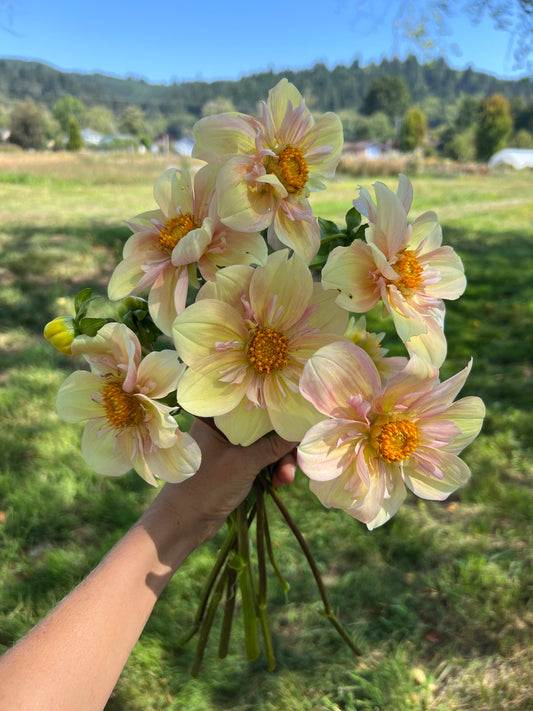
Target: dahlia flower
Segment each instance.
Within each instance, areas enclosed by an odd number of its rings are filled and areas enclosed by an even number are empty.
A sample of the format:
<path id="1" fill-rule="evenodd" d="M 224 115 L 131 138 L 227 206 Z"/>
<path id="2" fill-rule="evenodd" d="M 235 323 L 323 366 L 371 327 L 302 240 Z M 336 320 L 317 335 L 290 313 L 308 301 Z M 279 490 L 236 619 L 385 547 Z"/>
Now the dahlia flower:
<path id="1" fill-rule="evenodd" d="M 198 286 L 197 269 L 205 280 L 213 279 L 218 268 L 237 263 L 262 263 L 266 257 L 266 246 L 260 235 L 233 231 L 218 220 L 214 191 L 217 168 L 205 165 L 192 179 L 188 172 L 170 168 L 155 183 L 154 196 L 160 209 L 140 214 L 128 223 L 133 233 L 124 246 L 123 259 L 114 270 L 108 285 L 108 297 L 114 301 L 149 289 L 148 303 L 151 316 L 156 324 L 166 335 L 170 335 L 173 319 L 185 308 L 189 283 Z"/>
<path id="2" fill-rule="evenodd" d="M 103 326 L 95 337 L 80 336 L 75 339 L 71 348 L 73 355 L 82 355 L 90 365 L 91 371 L 75 371 L 67 378 L 58 391 L 56 406 L 59 416 L 68 423 L 86 422 L 82 438 L 82 457 L 98 473 L 111 476 L 120 476 L 133 468 L 147 483 L 157 486 L 156 478 L 172 482 L 179 482 L 193 475 L 199 467 L 201 455 L 199 447 L 189 434 L 180 431 L 172 414 L 172 408 L 156 401 L 174 390 L 185 366 L 179 364 L 175 351 L 171 350 L 150 353 L 141 360 L 141 348 L 136 335 L 123 324 L 110 323 Z"/>
<path id="3" fill-rule="evenodd" d="M 451 246 L 441 246 L 442 232 L 434 212 L 426 212 L 411 223 L 406 220 L 413 198 L 412 184 L 405 176 L 400 175 L 397 195 L 381 182 L 375 184 L 376 206 L 367 190 L 361 187 L 359 198 L 354 201 L 355 208 L 370 221 L 365 236 L 366 241 L 356 240 L 348 247 L 338 247 L 332 251 L 322 272 L 323 288 L 339 290 L 338 303 L 349 311 L 364 313 L 370 310 L 381 300 L 393 319 L 398 334 L 410 353 L 417 353 L 439 367 L 446 357 L 446 341 L 443 333 L 444 309 L 443 299 L 457 299 L 464 291 L 466 284 L 462 262 Z"/>
<path id="4" fill-rule="evenodd" d="M 342 126 L 336 114 L 326 113 L 315 122 L 301 95 L 293 85 L 283 78 L 269 93 L 268 100 L 260 104 L 260 115 L 258 120 L 241 113 L 223 114 L 202 118 L 194 128 L 195 147 L 193 155 L 205 160 L 219 162 L 222 166 L 217 180 L 218 208 L 221 221 L 234 229 L 242 231 L 258 231 L 268 228 L 268 241 L 275 250 L 284 244 L 294 250 L 306 263 L 310 263 L 318 251 L 320 240 L 320 231 L 308 200 L 310 191 L 324 188 L 323 180 L 333 176 L 340 157 L 343 141 Z"/>
<path id="5" fill-rule="evenodd" d="M 400 372 L 393 376 L 383 386 L 375 364 L 365 351 L 350 341 L 327 345 L 310 358 L 304 367 L 299 390 L 327 418 L 310 428 L 298 447 L 298 465 L 310 479 L 310 488 L 326 507 L 341 508 L 371 529 L 384 523 L 394 515 L 406 496 L 406 486 L 416 495 L 424 499 L 443 500 L 470 477 L 469 467 L 457 456 L 479 433 L 484 415 L 484 405 L 478 397 L 469 397 L 453 402 L 470 372 L 471 364 L 445 382 L 439 383 L 437 368 L 415 354 Z"/>
<path id="6" fill-rule="evenodd" d="M 320 347 L 342 338 L 348 319 L 347 313 L 334 304 L 336 294 L 324 292 L 318 283 L 314 285 L 310 271 L 303 261 L 294 254 L 290 259 L 288 249 L 270 254 L 265 265 L 255 268 L 244 266 L 231 266 L 219 271 L 214 282 L 206 283 L 197 294 L 197 301 L 176 317 L 173 328 L 174 343 L 179 356 L 189 367 L 178 383 L 177 398 L 180 405 L 196 416 L 215 417 L 215 423 L 233 444 L 248 445 L 273 429 L 288 441 L 299 441 L 305 432 L 320 416 L 311 403 L 304 399 L 297 388 L 304 363 Z"/>

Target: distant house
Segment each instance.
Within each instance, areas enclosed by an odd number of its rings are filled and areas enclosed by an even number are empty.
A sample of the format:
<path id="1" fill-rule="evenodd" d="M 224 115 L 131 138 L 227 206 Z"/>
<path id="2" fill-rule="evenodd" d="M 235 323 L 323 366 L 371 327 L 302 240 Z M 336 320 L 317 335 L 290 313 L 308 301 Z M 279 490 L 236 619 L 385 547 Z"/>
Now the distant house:
<path id="1" fill-rule="evenodd" d="M 89 128 L 83 128 L 80 132 L 83 141 L 86 146 L 98 146 L 101 142 L 103 138 L 103 134 Z"/>
<path id="2" fill-rule="evenodd" d="M 172 147 L 173 151 L 182 156 L 190 157 L 195 143 L 193 139 L 189 137 L 184 137 L 172 143 Z"/>
<path id="3" fill-rule="evenodd" d="M 527 149 L 507 148 L 498 152 L 491 157 L 488 164 L 490 168 L 507 165 L 516 169 L 533 168 L 533 150 Z"/>
<path id="4" fill-rule="evenodd" d="M 390 147 L 383 143 L 376 141 L 368 140 L 364 140 L 344 144 L 343 153 L 369 160 L 376 160 L 390 153 Z"/>

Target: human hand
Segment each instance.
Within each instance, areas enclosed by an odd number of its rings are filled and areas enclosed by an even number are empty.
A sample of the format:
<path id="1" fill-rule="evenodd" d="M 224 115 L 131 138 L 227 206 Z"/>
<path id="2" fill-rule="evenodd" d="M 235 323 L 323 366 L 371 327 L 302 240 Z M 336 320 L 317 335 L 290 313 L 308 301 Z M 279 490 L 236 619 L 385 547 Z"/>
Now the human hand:
<path id="1" fill-rule="evenodd" d="M 272 477 L 272 484 L 277 487 L 293 482 L 296 468 L 295 443 L 287 442 L 276 434 L 266 435 L 250 446 L 244 447 L 231 444 L 223 434 L 207 421 L 196 418 L 190 432 L 202 450 L 202 464 L 195 475 L 178 484 L 166 484 L 153 504 L 156 508 L 166 510 L 158 512 L 160 516 L 171 517 L 187 526 L 189 536 L 193 531 L 196 538 L 195 546 L 214 536 L 229 516 L 246 497 L 258 473 L 267 465 L 276 464 Z"/>

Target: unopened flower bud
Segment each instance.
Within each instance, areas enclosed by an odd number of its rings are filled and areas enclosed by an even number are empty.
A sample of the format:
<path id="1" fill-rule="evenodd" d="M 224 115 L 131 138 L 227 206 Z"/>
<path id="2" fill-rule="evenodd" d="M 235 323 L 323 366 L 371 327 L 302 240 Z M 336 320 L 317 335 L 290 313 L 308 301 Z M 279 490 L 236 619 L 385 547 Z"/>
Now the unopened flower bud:
<path id="1" fill-rule="evenodd" d="M 44 329 L 43 335 L 57 350 L 66 355 L 71 355 L 71 345 L 77 334 L 74 319 L 68 316 L 60 316 L 47 323 Z"/>

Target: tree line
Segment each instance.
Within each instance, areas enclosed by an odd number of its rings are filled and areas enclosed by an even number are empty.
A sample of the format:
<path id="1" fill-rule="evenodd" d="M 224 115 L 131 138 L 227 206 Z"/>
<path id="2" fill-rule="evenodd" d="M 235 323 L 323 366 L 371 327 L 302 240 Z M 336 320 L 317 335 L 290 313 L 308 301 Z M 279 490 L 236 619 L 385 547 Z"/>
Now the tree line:
<path id="1" fill-rule="evenodd" d="M 469 69 L 460 71 L 451 69 L 443 59 L 421 64 L 413 55 L 402 61 L 396 59 L 361 67 L 356 60 L 349 67 L 340 65 L 331 70 L 321 63 L 302 71 L 266 72 L 244 77 L 237 81 L 191 82 L 156 85 L 131 77 L 124 79 L 97 74 L 65 73 L 40 63 L 6 59 L 0 60 L 0 128 L 10 132 L 10 140 L 25 148 L 51 146 L 77 148 L 81 145 L 80 128 L 90 128 L 103 134 L 123 133 L 148 146 L 159 134 L 170 134 L 174 139 L 189 135 L 192 127 L 201 116 L 228 110 L 255 113 L 257 102 L 284 76 L 297 85 L 313 112 L 335 111 L 342 117 L 346 141 L 370 140 L 387 143 L 403 150 L 412 150 L 420 146 L 460 159 L 485 158 L 509 140 L 522 147 L 533 146 L 533 83 L 527 79 L 516 81 L 503 80 Z"/>

